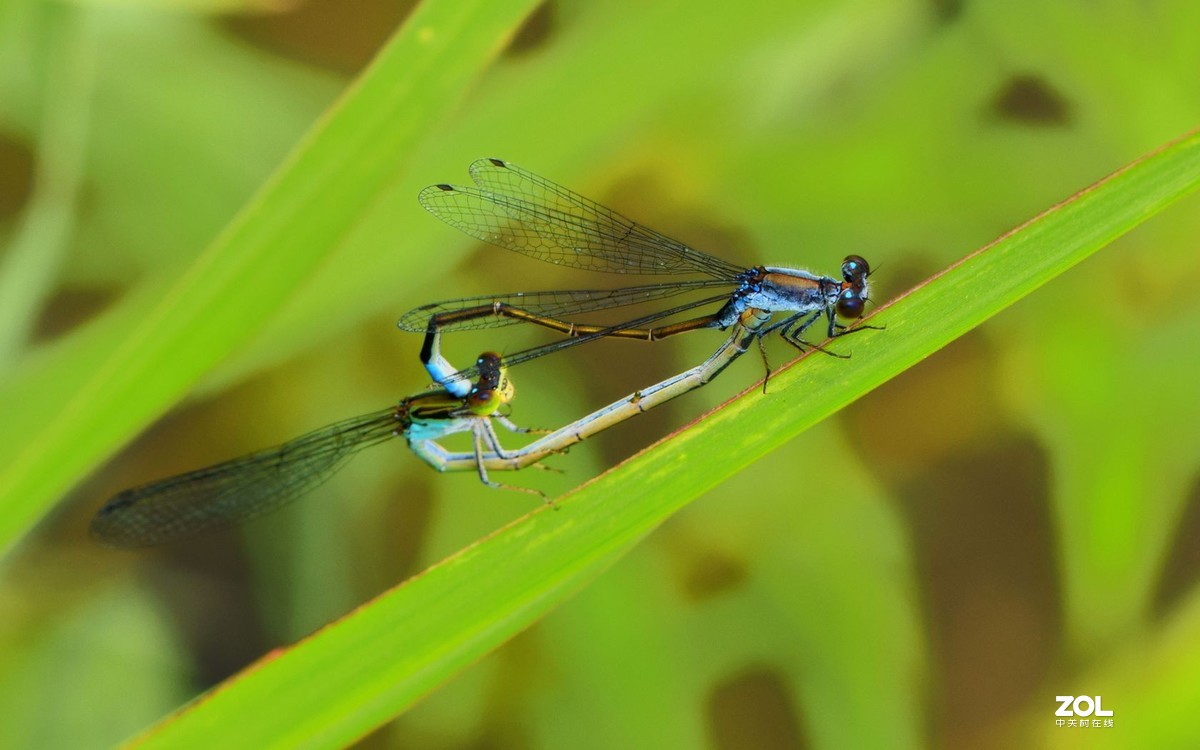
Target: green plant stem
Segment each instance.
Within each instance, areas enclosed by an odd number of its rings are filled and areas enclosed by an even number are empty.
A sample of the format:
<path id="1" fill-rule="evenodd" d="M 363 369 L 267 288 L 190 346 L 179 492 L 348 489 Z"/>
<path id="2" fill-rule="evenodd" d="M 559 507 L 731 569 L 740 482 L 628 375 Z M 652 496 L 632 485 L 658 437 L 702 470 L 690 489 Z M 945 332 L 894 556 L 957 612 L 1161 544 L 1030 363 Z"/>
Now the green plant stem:
<path id="1" fill-rule="evenodd" d="M 888 327 L 885 331 L 863 332 L 834 345 L 854 347 L 850 362 L 811 353 L 791 363 L 771 378 L 769 395 L 756 386 L 557 502 L 557 510 L 542 508 L 467 548 L 282 653 L 253 666 L 198 703 L 150 730 L 142 739 L 146 746 L 222 747 L 236 740 L 248 745 L 333 746 L 354 740 L 412 705 L 418 699 L 519 632 L 599 574 L 679 508 L 803 431 L 1014 303 L 1200 185 L 1200 137 L 1193 133 L 1131 164 L 956 263 L 878 311 L 865 322 Z M 808 502 L 826 502 L 824 494 L 801 495 Z"/>

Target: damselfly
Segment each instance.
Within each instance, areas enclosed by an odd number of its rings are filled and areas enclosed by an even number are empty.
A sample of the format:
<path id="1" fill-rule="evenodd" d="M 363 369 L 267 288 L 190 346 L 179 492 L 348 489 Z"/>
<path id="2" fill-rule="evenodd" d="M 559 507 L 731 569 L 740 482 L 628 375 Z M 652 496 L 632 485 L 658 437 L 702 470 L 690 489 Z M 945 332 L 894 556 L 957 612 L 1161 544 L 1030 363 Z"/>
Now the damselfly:
<path id="1" fill-rule="evenodd" d="M 771 318 L 768 313 L 750 309 L 743 313 L 739 321 L 735 323 L 726 341 L 703 363 L 618 400 L 537 439 L 521 449 L 483 454 L 445 451 L 439 444 L 433 444 L 430 449 L 438 451 L 438 464 L 442 470 L 466 470 L 476 466 L 490 470 L 516 470 L 535 464 L 553 453 L 560 453 L 601 431 L 702 386 L 709 382 L 746 351 L 760 335 L 759 328 Z"/>
<path id="2" fill-rule="evenodd" d="M 831 338 L 875 326 L 848 327 L 837 321 L 860 319 L 868 297 L 869 264 L 861 256 L 849 255 L 843 261 L 840 280 L 791 267 L 757 266 L 748 269 L 701 252 L 646 227 L 580 195 L 500 159 L 480 159 L 469 167 L 475 188 L 440 184 L 425 188 L 418 197 L 425 208 L 443 221 L 480 240 L 554 264 L 611 273 L 649 275 L 702 275 L 708 278 L 603 290 L 519 292 L 473 297 L 425 305 L 406 313 L 399 321 L 400 328 L 426 334 L 420 357 L 435 381 L 457 396 L 467 393 L 477 372 L 473 369 L 456 372 L 440 352 L 440 336 L 443 331 L 503 326 L 524 320 L 568 335 L 566 339 L 505 356 L 509 366 L 604 336 L 656 340 L 688 331 L 706 328 L 728 329 L 749 309 L 785 315 L 782 319 L 757 329 L 759 339 L 775 331 L 797 348 L 820 347 L 801 338 L 823 316 L 827 322 L 825 334 Z M 583 325 L 567 319 L 581 314 L 715 289 L 726 290 L 616 325 Z M 674 323 L 653 325 L 674 315 L 721 302 L 716 312 Z"/>
<path id="3" fill-rule="evenodd" d="M 486 485 L 543 495 L 535 490 L 490 481 L 488 471 L 518 470 L 532 465 L 614 425 L 704 385 L 747 350 L 770 315 L 751 309 L 743 314 L 722 346 L 702 364 L 629 395 L 551 432 L 521 428 L 499 412 L 513 400 L 515 390 L 497 354 L 485 353 L 476 360 L 480 378 L 466 398 L 456 398 L 439 388 L 404 399 L 395 407 L 338 422 L 273 448 L 121 492 L 103 506 L 91 522 L 92 537 L 111 547 L 140 547 L 160 544 L 182 537 L 239 524 L 289 503 L 329 478 L 349 458 L 362 449 L 402 435 L 416 454 L 440 472 L 475 470 Z M 516 433 L 546 432 L 544 436 L 517 450 L 505 450 L 500 444 L 493 421 Z M 450 452 L 438 440 L 460 432 L 472 433 L 472 452 Z"/>
<path id="4" fill-rule="evenodd" d="M 91 535 L 103 544 L 121 547 L 149 546 L 208 530 L 232 526 L 275 509 L 298 498 L 333 475 L 351 456 L 368 447 L 402 435 L 416 454 L 439 471 L 477 469 L 481 480 L 490 486 L 509 487 L 489 480 L 485 460 L 516 455 L 502 449 L 493 422 L 515 432 L 532 432 L 511 422 L 501 411 L 512 399 L 515 391 L 497 353 L 484 353 L 477 359 L 478 380 L 464 397 L 455 397 L 439 387 L 404 399 L 396 406 L 338 422 L 275 447 L 124 491 L 110 499 L 91 521 Z M 457 456 L 451 467 L 440 457 L 447 452 L 436 441 L 455 433 L 472 434 L 474 461 Z M 536 490 L 511 488 L 540 494 Z"/>

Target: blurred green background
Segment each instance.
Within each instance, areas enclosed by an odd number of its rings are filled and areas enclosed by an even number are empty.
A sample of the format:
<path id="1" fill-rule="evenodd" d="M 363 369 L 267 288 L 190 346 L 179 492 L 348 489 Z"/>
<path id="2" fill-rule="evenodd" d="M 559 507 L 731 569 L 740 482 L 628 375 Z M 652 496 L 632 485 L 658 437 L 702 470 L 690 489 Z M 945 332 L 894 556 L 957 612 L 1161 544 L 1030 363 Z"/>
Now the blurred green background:
<path id="1" fill-rule="evenodd" d="M 0 747 L 102 747 L 123 739 L 276 646 L 289 643 L 533 507 L 528 496 L 486 489 L 472 475 L 436 475 L 397 444 L 371 450 L 305 501 L 242 529 L 139 554 L 99 550 L 85 536 L 88 517 L 118 489 L 276 443 L 333 420 L 378 408 L 427 384 L 417 364 L 418 337 L 395 330 L 398 315 L 423 302 L 487 292 L 616 284 L 477 244 L 423 213 L 414 194 L 429 182 L 466 182 L 466 164 L 483 155 L 510 159 L 708 252 L 749 264 L 801 265 L 831 275 L 849 251 L 871 260 L 880 302 L 1200 121 L 1200 7 L 1191 2 L 963 2 L 618 3 L 547 2 L 527 22 L 450 116 L 434 122 L 384 192 L 251 342 L 195 384 L 189 397 L 78 486 L 0 567 Z M 1200 204 L 1194 196 L 686 509 L 574 600 L 362 743 L 366 747 L 1197 747 L 1200 703 L 1200 481 L 1200 295 Z M 0 383 L 65 350 L 130 300 L 185 272 L 412 9 L 388 2 L 6 0 L 0 17 Z M 552 427 L 702 359 L 721 338 L 700 333 L 666 343 L 602 342 L 516 370 L 518 421 Z M 617 428 L 550 462 L 564 473 L 524 472 L 504 480 L 561 494 L 760 378 L 757 358 L 745 357 L 709 387 Z M 1112 728 L 1057 728 L 1054 695 L 1098 695 L 1115 714 Z M 516 327 L 451 341 L 457 362 L 489 347 L 513 352 L 549 337 Z M 55 404 L 4 403 L 7 413 Z"/>

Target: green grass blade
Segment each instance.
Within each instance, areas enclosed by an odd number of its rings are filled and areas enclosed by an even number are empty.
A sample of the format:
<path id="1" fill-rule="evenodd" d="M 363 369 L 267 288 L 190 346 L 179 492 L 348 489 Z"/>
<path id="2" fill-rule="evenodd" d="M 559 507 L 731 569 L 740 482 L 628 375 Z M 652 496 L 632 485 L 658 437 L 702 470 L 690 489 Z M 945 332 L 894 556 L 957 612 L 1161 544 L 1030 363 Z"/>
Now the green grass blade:
<path id="1" fill-rule="evenodd" d="M 95 63 L 95 37 L 87 15 L 68 7 L 51 7 L 49 11 L 53 30 L 50 36 L 50 87 L 58 95 L 48 98 L 43 115 L 37 149 L 38 173 L 35 192 L 14 240 L 0 258 L 0 372 L 4 371 L 29 338 L 36 314 L 53 285 L 64 259 L 73 229 L 78 193 L 83 176 L 91 98 L 94 85 L 92 70 Z"/>
<path id="2" fill-rule="evenodd" d="M 767 396 L 754 387 L 707 416 L 586 485 L 553 509 L 542 508 L 448 559 L 283 653 L 257 664 L 191 708 L 165 721 L 142 738 L 147 746 L 190 747 L 288 745 L 331 746 L 351 741 L 393 716 L 536 620 L 595 576 L 680 507 L 818 421 L 962 335 L 1200 185 L 1200 136 L 1192 134 L 1134 163 L 969 256 L 877 312 L 870 322 L 887 325 L 887 331 L 863 332 L 835 345 L 855 350 L 851 361 L 811 354 L 774 376 Z M 831 502 L 802 477 L 795 477 L 799 502 Z"/>
<path id="3" fill-rule="evenodd" d="M 0 432 L 0 454 L 8 458 L 0 470 L 0 550 L 9 546 L 71 485 L 179 399 L 207 371 L 254 335 L 318 266 L 397 173 L 398 167 L 424 136 L 449 113 L 535 3 L 434 0 L 421 5 L 335 107 L 320 122 L 212 245 L 179 278 L 138 289 L 101 320 L 30 361 L 0 388 L 0 403 L 6 404 L 5 429 Z"/>

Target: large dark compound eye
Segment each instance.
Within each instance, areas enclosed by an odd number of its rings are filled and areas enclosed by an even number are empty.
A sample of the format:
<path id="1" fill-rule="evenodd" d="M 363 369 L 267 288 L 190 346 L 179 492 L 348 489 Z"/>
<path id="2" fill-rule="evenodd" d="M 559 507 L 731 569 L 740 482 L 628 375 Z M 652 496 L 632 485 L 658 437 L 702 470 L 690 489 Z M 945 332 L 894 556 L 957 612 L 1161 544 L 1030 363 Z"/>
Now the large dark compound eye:
<path id="1" fill-rule="evenodd" d="M 485 388 L 475 387 L 468 395 L 464 401 L 469 411 L 476 414 L 483 415 L 488 415 L 494 412 L 500 406 L 500 392 L 494 388 Z"/>
<path id="2" fill-rule="evenodd" d="M 843 260 L 842 272 L 844 280 L 859 287 L 865 278 L 869 275 L 870 271 L 868 262 L 860 256 L 854 255 L 850 255 Z"/>
<path id="3" fill-rule="evenodd" d="M 477 388 L 481 390 L 489 390 L 497 387 L 501 378 L 501 356 L 494 352 L 484 352 L 477 358 L 476 365 L 480 375 Z"/>
<path id="4" fill-rule="evenodd" d="M 856 290 L 852 289 L 845 289 L 839 296 L 836 305 L 836 311 L 839 316 L 848 319 L 857 319 L 863 314 L 865 305 L 864 300 Z"/>

